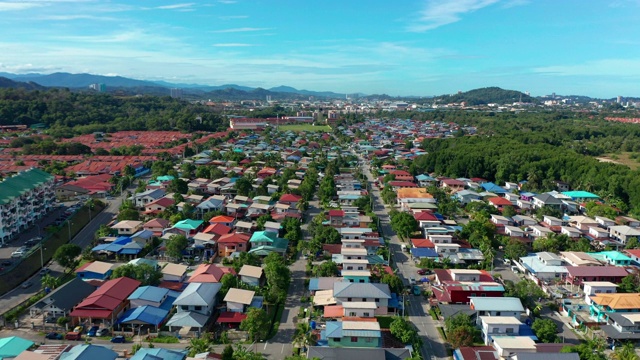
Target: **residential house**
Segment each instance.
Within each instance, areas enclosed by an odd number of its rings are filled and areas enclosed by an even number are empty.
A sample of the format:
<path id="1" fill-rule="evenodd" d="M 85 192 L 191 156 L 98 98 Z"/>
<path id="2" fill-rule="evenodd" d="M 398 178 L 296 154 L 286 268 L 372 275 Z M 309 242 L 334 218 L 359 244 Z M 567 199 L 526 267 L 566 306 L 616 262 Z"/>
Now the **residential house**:
<path id="1" fill-rule="evenodd" d="M 603 251 L 595 253 L 590 253 L 591 256 L 607 264 L 617 266 L 627 266 L 631 265 L 632 259 L 624 254 L 618 251 Z"/>
<path id="2" fill-rule="evenodd" d="M 165 235 L 168 232 L 175 234 L 185 235 L 187 238 L 191 238 L 203 228 L 203 220 L 186 219 L 179 221 L 175 224 L 169 229 L 165 231 Z"/>
<path id="3" fill-rule="evenodd" d="M 640 235 L 640 230 L 626 225 L 618 225 L 609 227 L 609 233 L 610 237 L 615 239 L 624 245 L 631 238 L 639 239 Z"/>
<path id="4" fill-rule="evenodd" d="M 187 286 L 173 303 L 176 308 L 178 313 L 183 312 L 193 312 L 208 316 L 212 316 L 216 303 L 216 296 L 222 285 L 218 283 L 200 283 L 192 282 Z"/>
<path id="5" fill-rule="evenodd" d="M 608 240 L 609 238 L 609 230 L 597 227 L 590 227 L 587 236 L 592 240 Z"/>
<path id="6" fill-rule="evenodd" d="M 465 304 L 470 302 L 470 298 L 477 296 L 494 297 L 498 297 L 502 296 L 505 290 L 503 286 L 495 282 L 491 276 L 485 271 L 477 270 L 455 269 L 448 270 L 434 269 L 435 279 L 432 289 L 434 295 L 439 302 L 451 304 L 461 303 Z"/>
<path id="7" fill-rule="evenodd" d="M 531 201 L 533 208 L 541 208 L 546 206 L 551 208 L 560 209 L 562 205 L 562 201 L 550 194 L 546 193 L 540 194 L 534 196 Z"/>
<path id="8" fill-rule="evenodd" d="M 536 220 L 529 216 L 523 215 L 516 215 L 512 217 L 512 220 L 516 226 L 529 226 L 539 224 Z"/>
<path id="9" fill-rule="evenodd" d="M 144 213 L 148 215 L 156 215 L 166 210 L 169 206 L 175 205 L 175 202 L 172 198 L 163 197 L 158 199 L 144 205 Z"/>
<path id="10" fill-rule="evenodd" d="M 54 183 L 54 176 L 47 173 L 39 169 L 33 168 L 11 176 L 6 176 L 0 183 L 0 230 L 0 239 L 3 245 L 13 237 L 21 233 L 46 215 L 49 211 L 53 210 L 55 200 Z"/>
<path id="11" fill-rule="evenodd" d="M 419 188 L 415 187 L 407 187 L 399 188 L 396 192 L 396 200 L 398 205 L 400 206 L 401 210 L 408 210 L 407 204 L 411 204 L 420 203 L 435 204 L 435 198 L 423 188 Z M 410 183 L 414 185 L 416 184 Z"/>
<path id="12" fill-rule="evenodd" d="M 206 213 L 214 211 L 223 211 L 225 206 L 225 196 L 214 195 L 205 200 L 198 204 L 195 208 L 196 212 L 199 213 L 199 217 L 202 218 Z"/>
<path id="13" fill-rule="evenodd" d="M 510 316 L 493 317 L 485 316 L 481 316 L 479 317 L 481 332 L 485 345 L 491 344 L 493 336 L 516 336 L 520 335 L 520 331 L 519 331 L 523 324 L 518 318 Z"/>
<path id="14" fill-rule="evenodd" d="M 619 216 L 615 218 L 617 224 L 626 225 L 630 227 L 636 228 L 640 227 L 640 220 L 635 219 L 627 216 Z"/>
<path id="15" fill-rule="evenodd" d="M 525 310 L 519 298 L 513 297 L 470 297 L 469 300 L 470 308 L 476 312 L 481 317 L 514 317 L 519 320 L 525 312 Z M 477 317 L 477 324 L 480 325 L 480 319 Z"/>
<path id="16" fill-rule="evenodd" d="M 265 256 L 272 252 L 276 252 L 284 255 L 286 253 L 288 246 L 288 240 L 278 237 L 277 234 L 269 231 L 258 231 L 254 232 L 249 241 L 251 245 L 251 250 L 248 252 L 261 256 Z"/>
<path id="17" fill-rule="evenodd" d="M 118 231 L 118 235 L 132 235 L 142 229 L 143 221 L 125 220 L 117 223 L 110 228 Z"/>
<path id="18" fill-rule="evenodd" d="M 135 290 L 128 298 L 131 308 L 137 308 L 146 306 L 150 306 L 160 308 L 167 299 L 171 298 L 171 295 L 177 295 L 177 294 L 167 289 L 154 286 L 142 286 Z"/>
<path id="19" fill-rule="evenodd" d="M 512 223 L 511 219 L 500 215 L 492 214 L 491 215 L 490 221 L 495 224 L 499 226 L 503 226 L 508 225 Z"/>
<path id="20" fill-rule="evenodd" d="M 531 336 L 508 336 L 493 336 L 493 345 L 500 359 L 508 359 L 512 354 L 531 353 L 535 353 L 537 350 L 536 344 Z"/>
<path id="21" fill-rule="evenodd" d="M 106 282 L 81 302 L 73 308 L 70 314 L 71 318 L 77 318 L 79 323 L 85 320 L 91 323 L 96 323 L 97 320 L 101 320 L 107 328 L 113 325 L 120 315 L 129 308 L 129 304 L 128 297 L 138 288 L 141 283 L 139 281 L 125 277 L 121 277 Z"/>
<path id="22" fill-rule="evenodd" d="M 568 237 L 573 239 L 577 239 L 581 237 L 582 233 L 581 231 L 573 227 L 561 226 L 560 231 L 561 234 L 568 236 Z"/>
<path id="23" fill-rule="evenodd" d="M 161 218 L 156 218 L 147 222 L 143 225 L 143 229 L 146 230 L 153 232 L 154 236 L 162 236 L 163 231 L 170 226 L 170 222 L 168 220 Z"/>
<path id="24" fill-rule="evenodd" d="M 207 263 L 205 264 L 200 264 L 193 272 L 188 280 L 189 283 L 219 283 L 225 274 L 230 274 L 235 275 L 233 268 L 227 267 L 221 267 L 214 264 Z"/>
<path id="25" fill-rule="evenodd" d="M 585 296 L 585 302 L 587 305 L 591 305 L 591 296 L 602 293 L 608 294 L 617 292 L 618 285 L 611 282 L 605 281 L 585 281 L 581 284 L 583 285 L 583 289 Z"/>
<path id="26" fill-rule="evenodd" d="M 263 269 L 260 267 L 244 264 L 240 270 L 239 274 L 241 281 L 249 285 L 254 286 L 261 286 L 263 281 Z"/>
<path id="27" fill-rule="evenodd" d="M 96 287 L 78 278 L 75 278 L 67 283 L 62 285 L 30 307 L 30 316 L 34 317 L 41 314 L 44 316 L 63 317 L 67 316 L 74 306 L 95 291 Z"/>
<path id="28" fill-rule="evenodd" d="M 114 264 L 98 261 L 94 261 L 86 263 L 77 269 L 75 270 L 77 278 L 85 280 L 90 280 L 94 279 L 99 280 L 105 280 L 110 278 L 114 268 Z"/>
<path id="29" fill-rule="evenodd" d="M 374 312 L 377 315 L 386 315 L 388 312 L 388 302 L 391 297 L 391 293 L 387 284 L 377 283 L 362 283 L 340 282 L 334 284 L 333 295 L 338 305 L 343 305 L 343 303 L 356 301 L 367 302 L 373 302 L 378 306 Z"/>
<path id="30" fill-rule="evenodd" d="M 502 197 L 492 197 L 488 199 L 488 201 L 492 206 L 501 211 L 507 206 L 513 206 L 512 202 Z"/>
<path id="31" fill-rule="evenodd" d="M 587 253 L 583 252 L 565 251 L 567 252 L 560 252 L 561 259 L 566 263 L 571 266 L 602 266 L 603 264 L 601 261 L 593 257 Z"/>
<path id="32" fill-rule="evenodd" d="M 336 227 L 341 227 L 344 225 L 343 221 L 345 216 L 345 212 L 342 210 L 337 210 L 333 209 L 335 210 L 329 210 L 328 214 L 329 218 L 329 222 L 331 226 Z"/>
<path id="33" fill-rule="evenodd" d="M 606 281 L 618 284 L 630 273 L 625 268 L 613 266 L 603 266 L 599 267 L 595 266 L 570 266 L 566 268 L 567 270 L 566 281 L 575 285 L 579 285 L 586 281 Z"/>
<path id="34" fill-rule="evenodd" d="M 463 206 L 464 206 L 474 201 L 478 201 L 482 200 L 482 198 L 479 193 L 476 192 L 471 190 L 463 190 L 456 192 L 454 195 Z"/>
<path id="35" fill-rule="evenodd" d="M 161 270 L 162 276 L 163 274 L 162 280 L 168 282 L 174 282 L 181 283 L 185 281 L 187 273 L 188 266 L 180 264 L 171 263 L 167 263 Z"/>
<path id="36" fill-rule="evenodd" d="M 247 252 L 249 247 L 249 242 L 250 236 L 247 234 L 235 232 L 229 234 L 223 235 L 219 238 L 217 242 L 218 246 L 218 256 L 226 257 L 230 256 L 233 252 Z"/>
<path id="37" fill-rule="evenodd" d="M 187 351 L 185 350 L 180 351 L 161 348 L 141 348 L 128 360 L 185 360 Z M 199 358 L 197 354 L 195 358 Z"/>
<path id="38" fill-rule="evenodd" d="M 68 351 L 61 354 L 59 360 L 114 360 L 118 358 L 118 353 L 113 350 L 108 348 L 104 346 L 88 344 L 82 344 L 74 346 Z"/>
<path id="39" fill-rule="evenodd" d="M 600 328 L 607 337 L 615 341 L 624 342 L 628 341 L 637 342 L 640 338 L 640 314 L 636 313 L 620 313 L 612 312 L 608 314 L 608 325 L 601 325 Z"/>
<path id="40" fill-rule="evenodd" d="M 235 312 L 244 313 L 249 305 L 252 303 L 255 295 L 254 291 L 247 290 L 234 288 L 230 288 L 223 301 L 227 303 L 227 312 Z"/>
<path id="41" fill-rule="evenodd" d="M 336 322 L 327 322 L 326 329 L 321 332 L 321 339 L 326 339 L 329 347 L 341 347 L 364 348 L 380 347 L 382 343 L 382 337 L 380 325 L 377 321 L 340 321 Z"/>
<path id="42" fill-rule="evenodd" d="M 640 293 L 620 293 L 608 294 L 601 293 L 594 295 L 590 295 L 591 303 L 589 310 L 590 312 L 590 317 L 599 322 L 608 322 L 608 314 L 613 313 L 636 313 L 640 312 Z"/>
<path id="43" fill-rule="evenodd" d="M 302 196 L 297 195 L 293 194 L 283 194 L 278 201 L 278 202 L 283 204 L 292 205 L 296 204 L 302 200 Z"/>
<path id="44" fill-rule="evenodd" d="M 166 194 L 165 190 L 160 188 L 154 188 L 156 189 L 152 189 L 139 193 L 137 193 L 128 198 L 127 200 L 132 201 L 135 206 L 139 208 L 144 208 L 146 205 L 164 197 Z"/>
<path id="45" fill-rule="evenodd" d="M 559 227 L 565 225 L 564 221 L 555 217 L 549 215 L 545 215 L 543 216 L 543 220 L 542 222 L 549 227 Z"/>
<path id="46" fill-rule="evenodd" d="M 247 212 L 247 216 L 254 218 L 260 217 L 260 216 L 269 214 L 272 210 L 272 206 L 268 204 L 254 203 L 253 203 L 248 207 Z"/>
<path id="47" fill-rule="evenodd" d="M 563 260 L 556 254 L 548 252 L 540 252 L 529 256 L 521 257 L 519 263 L 523 268 L 525 273 L 535 279 L 542 281 L 547 281 L 557 279 L 563 279 L 567 274 L 567 268 Z"/>
<path id="48" fill-rule="evenodd" d="M 637 264 L 640 264 L 640 249 L 628 249 L 623 251 Z"/>
<path id="49" fill-rule="evenodd" d="M 598 226 L 598 222 L 596 220 L 586 216 L 570 216 L 569 219 L 569 224 L 577 229 L 587 232 L 589 228 L 594 226 Z"/>
<path id="50" fill-rule="evenodd" d="M 411 358 L 411 350 L 404 348 L 373 348 L 351 347 L 329 347 L 309 346 L 307 358 L 312 359 L 335 360 L 349 359 L 354 360 L 399 360 Z"/>
<path id="51" fill-rule="evenodd" d="M 236 220 L 234 217 L 230 216 L 218 215 L 219 216 L 215 216 L 209 220 L 209 224 L 213 225 L 218 224 L 220 224 L 230 228 L 233 228 L 235 224 Z"/>
<path id="52" fill-rule="evenodd" d="M 509 236 L 512 237 L 520 237 L 520 238 L 525 236 L 525 231 L 520 228 L 512 226 L 507 225 L 505 226 L 504 227 L 504 233 Z"/>
<path id="53" fill-rule="evenodd" d="M 615 221 L 605 217 L 601 216 L 595 216 L 594 218 L 598 225 L 603 228 L 607 230 L 610 226 L 614 226 L 616 224 Z"/>
<path id="54" fill-rule="evenodd" d="M 534 225 L 529 227 L 530 229 L 530 235 L 534 238 L 546 237 L 547 236 L 554 233 L 554 231 L 546 227 L 538 225 Z"/>

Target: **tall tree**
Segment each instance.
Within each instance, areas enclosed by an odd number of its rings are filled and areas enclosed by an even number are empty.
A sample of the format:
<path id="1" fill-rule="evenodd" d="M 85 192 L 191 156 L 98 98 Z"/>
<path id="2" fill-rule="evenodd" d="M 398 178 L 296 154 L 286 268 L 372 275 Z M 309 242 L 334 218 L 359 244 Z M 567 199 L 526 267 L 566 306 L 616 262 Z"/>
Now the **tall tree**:
<path id="1" fill-rule="evenodd" d="M 268 317 L 266 313 L 263 309 L 255 308 L 250 308 L 247 313 L 245 319 L 241 321 L 240 327 L 243 331 L 247 331 L 250 339 L 254 341 L 264 340 L 269 332 L 269 321 Z"/>
<path id="2" fill-rule="evenodd" d="M 170 257 L 176 259 L 180 259 L 182 256 L 184 251 L 189 244 L 188 239 L 183 235 L 172 235 L 166 242 L 165 246 L 166 250 L 166 254 Z"/>
<path id="3" fill-rule="evenodd" d="M 64 244 L 58 248 L 54 254 L 53 259 L 60 265 L 69 271 L 74 269 L 78 266 L 78 261 L 77 257 L 81 254 L 82 250 L 78 245 L 72 244 Z"/>

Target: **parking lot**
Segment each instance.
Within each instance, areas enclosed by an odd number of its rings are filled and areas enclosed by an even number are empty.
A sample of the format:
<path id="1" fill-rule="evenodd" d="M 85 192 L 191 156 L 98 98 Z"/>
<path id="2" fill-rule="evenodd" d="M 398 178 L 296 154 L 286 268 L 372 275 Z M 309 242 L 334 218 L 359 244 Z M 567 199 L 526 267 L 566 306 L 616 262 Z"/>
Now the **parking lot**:
<path id="1" fill-rule="evenodd" d="M 0 250 L 0 272 L 25 256 L 33 246 L 37 246 L 42 239 L 46 237 L 46 227 L 53 225 L 58 226 L 64 223 L 79 207 L 77 202 L 62 203 L 35 224 L 15 238 L 6 243 Z"/>

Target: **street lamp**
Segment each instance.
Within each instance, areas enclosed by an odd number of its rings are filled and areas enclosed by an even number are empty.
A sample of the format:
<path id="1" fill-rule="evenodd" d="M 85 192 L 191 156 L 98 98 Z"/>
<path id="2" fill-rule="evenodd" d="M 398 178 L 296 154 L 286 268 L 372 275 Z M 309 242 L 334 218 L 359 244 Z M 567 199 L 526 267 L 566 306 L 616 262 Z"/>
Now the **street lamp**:
<path id="1" fill-rule="evenodd" d="M 71 241 L 71 223 L 72 225 L 71 221 L 68 220 L 67 222 L 68 226 L 68 234 L 69 232 L 68 240 Z"/>
<path id="2" fill-rule="evenodd" d="M 42 242 L 40 245 L 40 253 L 41 265 L 41 269 L 45 268 L 44 267 L 43 252 L 43 250 L 47 250 L 44 247 L 44 246 Z"/>

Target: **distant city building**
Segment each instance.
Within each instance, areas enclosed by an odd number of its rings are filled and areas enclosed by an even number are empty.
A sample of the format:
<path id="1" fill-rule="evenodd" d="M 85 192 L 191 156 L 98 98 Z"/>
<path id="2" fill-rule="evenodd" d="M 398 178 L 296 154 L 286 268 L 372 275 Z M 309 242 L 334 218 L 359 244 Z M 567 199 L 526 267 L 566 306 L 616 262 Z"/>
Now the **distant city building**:
<path id="1" fill-rule="evenodd" d="M 182 89 L 178 88 L 172 88 L 170 91 L 170 96 L 173 98 L 177 98 L 179 99 L 183 97 L 183 93 Z"/>
<path id="2" fill-rule="evenodd" d="M 106 90 L 106 85 L 103 83 L 94 83 L 89 86 L 89 88 L 95 91 L 100 92 L 105 92 Z"/>
<path id="3" fill-rule="evenodd" d="M 622 96 L 617 96 L 617 101 L 615 101 L 619 104 L 621 104 L 623 99 Z"/>

